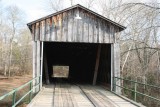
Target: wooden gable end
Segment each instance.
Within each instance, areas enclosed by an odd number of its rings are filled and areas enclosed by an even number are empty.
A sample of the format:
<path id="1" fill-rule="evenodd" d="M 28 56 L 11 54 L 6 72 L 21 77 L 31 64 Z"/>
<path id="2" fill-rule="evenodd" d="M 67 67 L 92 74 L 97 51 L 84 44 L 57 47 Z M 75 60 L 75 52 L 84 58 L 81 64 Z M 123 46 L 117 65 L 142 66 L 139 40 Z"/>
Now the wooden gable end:
<path id="1" fill-rule="evenodd" d="M 29 25 L 31 30 L 32 36 L 34 41 L 49 41 L 68 42 L 73 42 L 99 43 L 114 43 L 116 40 L 115 33 L 121 31 L 121 29 L 112 23 L 108 21 L 103 19 L 96 15 L 86 10 L 79 7 L 77 8 L 75 8 L 55 14 L 49 17 L 43 18 L 42 20 L 36 21 L 33 23 Z M 78 13 L 81 18 L 82 19 L 76 19 L 77 14 L 78 15 Z"/>

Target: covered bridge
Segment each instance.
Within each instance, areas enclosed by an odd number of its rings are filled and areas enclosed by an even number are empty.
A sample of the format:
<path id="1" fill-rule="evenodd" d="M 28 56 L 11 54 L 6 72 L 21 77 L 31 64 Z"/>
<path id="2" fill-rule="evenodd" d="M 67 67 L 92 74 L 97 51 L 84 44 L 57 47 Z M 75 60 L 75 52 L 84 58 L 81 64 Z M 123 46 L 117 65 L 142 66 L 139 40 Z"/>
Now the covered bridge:
<path id="1" fill-rule="evenodd" d="M 32 22 L 28 23 L 28 26 L 32 34 L 33 46 L 33 76 L 35 77 L 41 75 L 41 82 L 48 84 L 57 80 L 54 76 L 54 66 L 62 66 L 67 67 L 68 71 L 68 76 L 63 80 L 67 82 L 78 83 L 84 83 L 88 84 L 93 85 L 99 84 L 104 86 L 113 91 L 113 84 L 112 86 L 114 76 L 119 77 L 120 75 L 120 54 L 119 45 L 117 41 L 119 37 L 119 32 L 125 29 L 125 27 L 106 18 L 80 5 L 76 5 L 71 7 L 55 13 L 39 19 Z"/>

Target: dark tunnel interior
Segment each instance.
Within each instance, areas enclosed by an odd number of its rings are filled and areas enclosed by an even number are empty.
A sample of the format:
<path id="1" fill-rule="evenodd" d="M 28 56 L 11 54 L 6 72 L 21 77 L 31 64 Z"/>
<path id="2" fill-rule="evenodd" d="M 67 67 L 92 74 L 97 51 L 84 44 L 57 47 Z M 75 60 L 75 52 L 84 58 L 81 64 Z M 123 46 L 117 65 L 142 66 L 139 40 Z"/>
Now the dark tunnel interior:
<path id="1" fill-rule="evenodd" d="M 63 66 L 69 66 L 69 74 L 68 79 L 65 80 L 77 83 L 81 83 L 92 84 L 93 80 L 94 73 L 95 69 L 96 57 L 97 56 L 98 44 L 94 43 L 72 43 L 54 42 L 44 42 L 44 53 L 46 54 L 48 69 L 49 81 L 52 82 L 53 82 L 57 79 L 53 77 L 52 76 L 54 71 L 53 70 L 53 66 L 58 66 L 56 65 Z M 97 83 L 110 84 L 111 61 L 111 50 L 110 52 L 111 45 L 109 44 L 101 44 L 101 50 L 100 57 L 99 66 L 98 70 Z M 43 81 L 44 83 L 45 81 L 45 75 L 43 75 Z M 43 74 L 44 74 L 45 70 L 43 68 Z"/>

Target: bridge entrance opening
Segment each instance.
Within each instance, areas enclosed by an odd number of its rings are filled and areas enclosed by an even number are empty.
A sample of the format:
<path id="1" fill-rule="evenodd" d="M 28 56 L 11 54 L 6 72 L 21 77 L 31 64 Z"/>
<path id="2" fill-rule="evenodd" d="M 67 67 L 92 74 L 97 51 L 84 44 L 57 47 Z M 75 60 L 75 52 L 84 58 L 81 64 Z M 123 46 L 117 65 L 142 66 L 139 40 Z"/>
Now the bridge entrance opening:
<path id="1" fill-rule="evenodd" d="M 55 65 L 57 66 L 53 66 L 53 73 L 52 77 L 55 78 L 68 78 L 69 74 L 69 66 L 65 66 Z"/>
<path id="2" fill-rule="evenodd" d="M 75 83 L 95 84 L 102 84 L 109 87 L 110 89 L 111 83 L 111 44 L 107 44 L 87 43 L 78 43 L 50 42 L 44 42 L 44 46 L 43 51 L 44 54 L 43 59 L 43 83 L 46 83 L 47 79 L 48 79 L 50 83 L 54 83 L 57 79 L 58 78 L 63 78 L 64 74 L 66 78 L 63 80 Z M 63 77 L 62 75 L 58 74 L 63 74 Z"/>

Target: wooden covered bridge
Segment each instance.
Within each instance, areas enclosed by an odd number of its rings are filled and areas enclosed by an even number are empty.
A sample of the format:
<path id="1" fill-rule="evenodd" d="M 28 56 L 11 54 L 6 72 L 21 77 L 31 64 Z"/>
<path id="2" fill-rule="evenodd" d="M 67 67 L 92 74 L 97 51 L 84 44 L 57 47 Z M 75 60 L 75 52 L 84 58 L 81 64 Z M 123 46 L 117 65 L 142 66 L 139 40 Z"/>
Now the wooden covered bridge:
<path id="1" fill-rule="evenodd" d="M 120 77 L 120 68 L 119 45 L 117 41 L 119 36 L 118 33 L 126 28 L 96 13 L 80 5 L 76 5 L 71 7 L 55 13 L 45 17 L 32 22 L 28 24 L 28 26 L 32 34 L 33 44 L 33 76 L 36 77 L 42 74 L 41 83 L 49 84 L 55 80 L 53 76 L 54 73 L 53 68 L 55 66 L 68 66 L 69 72 L 68 79 L 73 82 L 82 82 L 92 84 L 92 85 L 101 84 L 105 86 L 110 90 L 114 90 L 112 85 L 113 81 L 112 76 Z"/>
<path id="2" fill-rule="evenodd" d="M 27 24 L 30 30 L 32 35 L 33 45 L 33 79 L 30 83 L 31 90 L 26 94 L 29 94 L 31 103 L 29 103 L 28 107 L 137 107 L 138 105 L 134 102 L 124 98 L 125 97 L 120 96 L 121 92 L 120 87 L 121 85 L 119 80 L 114 81 L 113 77 L 120 77 L 120 53 L 118 41 L 119 36 L 119 32 L 125 29 L 125 27 L 106 18 L 80 5 L 76 5 L 71 7 L 47 16 Z M 38 93 L 31 102 L 32 92 Z M 18 104 L 13 100 L 13 107 Z M 114 86 L 113 83 L 117 85 L 118 86 Z"/>
<path id="3" fill-rule="evenodd" d="M 41 87 L 34 90 L 36 92 L 42 89 L 34 99 L 29 105 L 29 107 L 51 106 L 58 107 L 118 107 L 134 107 L 134 105 L 110 92 L 115 89 L 117 93 L 121 93 L 119 87 L 113 87 L 113 76 L 120 77 L 120 68 L 119 45 L 117 41 L 119 36 L 119 32 L 126 28 L 84 7 L 80 5 L 76 5 L 71 7 L 55 13 L 45 17 L 32 22 L 28 24 L 28 26 L 32 34 L 33 44 L 33 73 L 34 77 L 41 76 L 40 81 Z M 53 68 L 59 66 L 58 69 L 62 70 L 61 68 L 65 67 L 68 73 L 66 77 L 60 76 L 56 77 L 54 72 L 58 72 Z M 42 88 L 42 83 L 47 85 Z M 120 85 L 119 81 L 116 83 Z M 109 90 L 108 92 L 105 88 Z M 37 81 L 34 82 L 37 84 Z"/>

